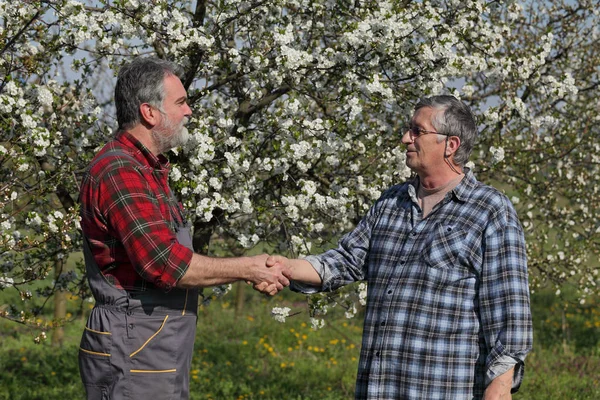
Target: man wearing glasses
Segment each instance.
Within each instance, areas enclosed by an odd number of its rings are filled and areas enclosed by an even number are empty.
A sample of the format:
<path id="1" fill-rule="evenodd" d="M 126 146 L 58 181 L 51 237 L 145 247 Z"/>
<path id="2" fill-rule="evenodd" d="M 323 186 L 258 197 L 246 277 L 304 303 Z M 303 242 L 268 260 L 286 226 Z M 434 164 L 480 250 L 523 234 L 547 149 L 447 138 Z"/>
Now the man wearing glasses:
<path id="1" fill-rule="evenodd" d="M 287 266 L 291 269 L 292 289 L 306 293 L 334 290 L 352 282 L 366 280 L 369 284 L 362 346 L 355 395 L 356 399 L 510 399 L 522 382 L 525 358 L 532 345 L 532 328 L 524 235 L 515 210 L 507 197 L 495 189 L 478 182 L 471 171 L 465 167 L 478 133 L 474 117 L 467 106 L 452 96 L 436 96 L 420 101 L 401 139 L 407 148 L 406 165 L 417 174 L 414 179 L 388 189 L 372 207 L 354 230 L 341 239 L 339 246 L 320 255 L 296 260 L 274 255 L 266 264 Z M 269 285 L 257 284 L 259 289 Z"/>

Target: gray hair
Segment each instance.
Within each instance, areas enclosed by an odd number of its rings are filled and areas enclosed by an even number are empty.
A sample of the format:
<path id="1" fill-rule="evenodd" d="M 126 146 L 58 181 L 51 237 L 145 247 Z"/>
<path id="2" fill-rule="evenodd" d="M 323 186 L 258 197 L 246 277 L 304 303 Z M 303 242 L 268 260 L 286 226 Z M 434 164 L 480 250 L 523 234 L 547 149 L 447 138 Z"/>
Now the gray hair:
<path id="1" fill-rule="evenodd" d="M 153 57 L 138 57 L 120 69 L 115 89 L 115 102 L 117 114 L 118 128 L 119 131 L 131 129 L 141 122 L 140 115 L 140 106 L 145 103 L 150 104 L 162 110 L 162 105 L 165 95 L 163 82 L 166 77 L 173 75 L 182 79 L 184 74 L 183 68 L 177 64 L 169 61 Z"/>
<path id="2" fill-rule="evenodd" d="M 454 155 L 454 160 L 459 166 L 464 166 L 467 162 L 474 146 L 478 133 L 476 122 L 473 114 L 468 106 L 453 96 L 447 95 L 442 95 L 421 99 L 415 107 L 415 111 L 425 107 L 429 107 L 442 112 L 436 112 L 431 122 L 434 128 L 438 131 L 451 136 L 455 136 L 459 137 L 461 142 L 459 147 Z"/>

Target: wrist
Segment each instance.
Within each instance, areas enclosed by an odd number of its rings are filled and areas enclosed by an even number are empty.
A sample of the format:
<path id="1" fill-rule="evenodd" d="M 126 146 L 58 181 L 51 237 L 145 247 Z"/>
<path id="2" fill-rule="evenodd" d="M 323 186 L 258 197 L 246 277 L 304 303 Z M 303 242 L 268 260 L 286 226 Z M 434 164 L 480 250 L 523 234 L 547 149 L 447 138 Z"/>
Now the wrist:
<path id="1" fill-rule="evenodd" d="M 239 258 L 240 263 L 238 267 L 240 272 L 239 272 L 242 279 L 247 281 L 251 281 L 255 283 L 256 279 L 255 268 L 254 260 L 248 256 L 244 256 Z"/>

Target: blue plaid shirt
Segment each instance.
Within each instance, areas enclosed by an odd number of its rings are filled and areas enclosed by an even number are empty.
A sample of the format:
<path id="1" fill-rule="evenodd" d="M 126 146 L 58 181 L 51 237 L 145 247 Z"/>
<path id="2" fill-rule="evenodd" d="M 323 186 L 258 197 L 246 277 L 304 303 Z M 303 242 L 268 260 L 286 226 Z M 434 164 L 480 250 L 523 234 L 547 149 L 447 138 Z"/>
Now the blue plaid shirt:
<path id="1" fill-rule="evenodd" d="M 356 399 L 478 399 L 482 397 L 487 383 L 502 373 L 514 363 L 515 369 L 513 392 L 517 390 L 522 380 L 524 360 L 532 345 L 532 327 L 524 235 L 513 206 L 505 196 L 493 188 L 480 184 L 469 170 L 456 188 L 449 192 L 427 217 L 423 219 L 416 197 L 418 179 L 391 188 L 384 193 L 354 230 L 341 239 L 339 246 L 320 255 L 306 257 L 323 279 L 321 291 L 330 291 L 352 282 L 363 280 L 368 282 L 367 307 L 355 395 Z M 295 290 L 311 293 L 310 287 L 294 283 Z"/>

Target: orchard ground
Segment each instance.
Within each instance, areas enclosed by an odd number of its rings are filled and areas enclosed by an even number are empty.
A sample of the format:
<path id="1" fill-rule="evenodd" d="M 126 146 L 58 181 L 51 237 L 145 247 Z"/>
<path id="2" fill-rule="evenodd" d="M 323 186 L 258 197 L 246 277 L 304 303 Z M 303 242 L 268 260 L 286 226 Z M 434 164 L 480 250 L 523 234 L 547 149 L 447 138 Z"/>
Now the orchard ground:
<path id="1" fill-rule="evenodd" d="M 362 311 L 353 319 L 345 319 L 343 308 L 334 306 L 325 317 L 326 327 L 316 331 L 312 329 L 304 296 L 286 291 L 273 298 L 264 297 L 243 284 L 236 284 L 231 294 L 200 308 L 197 337 L 191 375 L 191 399 L 351 399 L 353 395 L 362 331 Z M 598 303 L 562 305 L 561 299 L 549 290 L 532 294 L 536 346 L 527 359 L 525 381 L 515 399 L 529 400 L 568 399 L 600 399 L 600 310 Z M 50 347 L 50 340 L 35 345 L 27 328 L 14 322 L 0 319 L 0 363 L 4 372 L 0 376 L 0 399 L 83 399 L 84 395 L 78 374 L 77 355 L 80 336 L 85 319 L 76 314 L 82 299 L 69 298 L 70 321 L 65 327 L 65 342 L 61 348 Z M 283 324 L 271 318 L 271 309 L 277 306 L 290 306 L 292 315 Z M 15 300 L 7 290 L 0 292 L 0 304 Z M 91 303 L 83 301 L 85 315 L 91 307 Z M 40 322 L 50 317 L 40 316 Z"/>

